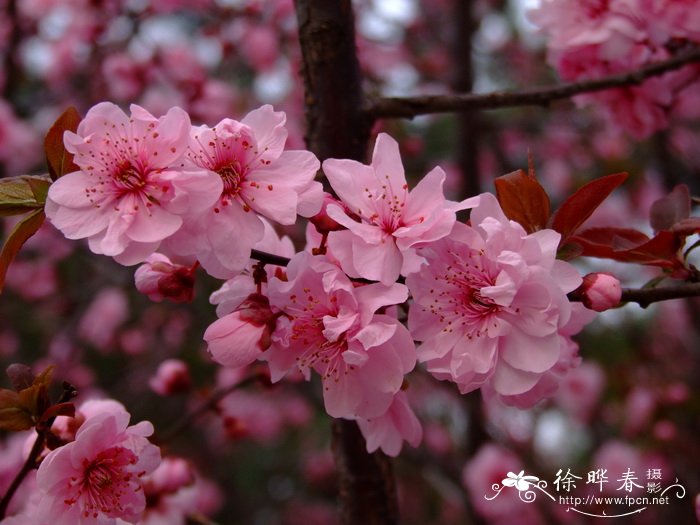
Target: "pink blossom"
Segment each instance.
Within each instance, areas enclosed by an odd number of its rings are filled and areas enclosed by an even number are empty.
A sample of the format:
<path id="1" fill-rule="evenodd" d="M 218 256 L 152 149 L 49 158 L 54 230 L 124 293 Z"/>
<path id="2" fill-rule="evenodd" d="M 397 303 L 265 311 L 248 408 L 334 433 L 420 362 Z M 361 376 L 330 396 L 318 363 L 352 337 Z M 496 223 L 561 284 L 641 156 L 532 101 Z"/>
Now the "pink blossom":
<path id="1" fill-rule="evenodd" d="M 149 379 L 149 385 L 154 392 L 164 396 L 188 391 L 192 384 L 188 366 L 184 361 L 177 359 L 167 359 L 159 365 L 155 375 Z"/>
<path id="2" fill-rule="evenodd" d="M 156 249 L 162 240 L 171 235 L 182 226 L 182 214 L 211 205 L 221 190 L 221 181 L 206 171 L 182 171 L 180 160 L 186 150 L 190 127 L 189 116 L 180 108 L 172 108 L 164 117 L 157 119 L 141 107 L 132 104 L 130 117 L 115 105 L 104 102 L 91 108 L 75 133 L 66 132 L 64 139 L 67 150 L 74 154 L 75 163 L 82 169 L 63 176 L 50 186 L 45 212 L 52 223 L 70 239 L 87 238 L 92 252 L 112 256 L 121 264 L 133 264 L 143 260 Z"/>
<path id="3" fill-rule="evenodd" d="M 267 284 L 271 306 L 282 312 L 272 336 L 272 345 L 263 355 L 270 367 L 272 381 L 275 382 L 294 368 L 300 369 L 308 380 L 312 369 L 321 374 L 326 411 L 334 417 L 371 419 L 385 414 L 401 387 L 404 377 L 415 365 L 414 345 L 408 332 L 394 317 L 375 313 L 382 307 L 403 302 L 407 297 L 406 286 L 399 284 L 385 285 L 378 283 L 356 287 L 339 268 L 322 256 L 314 257 L 303 251 L 294 257 L 287 268 L 287 282 L 274 278 Z"/>
<path id="4" fill-rule="evenodd" d="M 240 272 L 248 262 L 252 247 L 263 238 L 264 226 L 257 213 L 283 225 L 295 224 L 298 214 L 309 217 L 319 211 L 322 199 L 321 185 L 313 180 L 320 163 L 309 151 L 284 150 L 287 132 L 284 126 L 286 118 L 284 112 L 275 112 L 269 104 L 249 113 L 241 122 L 225 118 L 213 128 L 203 127 L 193 128 L 188 155 L 189 161 L 196 167 L 218 175 L 224 186 L 216 202 L 203 213 L 193 216 L 193 221 L 170 241 L 169 246 L 174 252 L 183 255 L 195 255 L 208 273 L 218 278 L 230 278 Z"/>
<path id="5" fill-rule="evenodd" d="M 578 354 L 579 345 L 570 338 L 577 333 L 589 322 L 594 318 L 595 314 L 580 304 L 574 302 L 571 306 L 571 315 L 566 324 L 558 328 L 560 349 L 559 359 L 556 364 L 542 375 L 532 388 L 519 394 L 509 395 L 500 395 L 493 392 L 490 383 L 483 386 L 482 393 L 486 396 L 495 395 L 505 404 L 523 409 L 530 408 L 542 400 L 553 396 L 558 390 L 561 384 L 574 369 L 574 372 L 581 363 L 581 359 Z"/>
<path id="6" fill-rule="evenodd" d="M 336 193 L 350 212 L 333 205 L 327 207 L 328 216 L 347 228 L 347 231 L 334 232 L 329 235 L 329 246 L 350 276 L 378 280 L 385 284 L 395 282 L 398 277 L 417 270 L 422 261 L 416 254 L 416 247 L 448 235 L 456 219 L 454 211 L 468 207 L 465 203 L 458 204 L 445 199 L 442 189 L 446 176 L 443 170 L 437 167 L 428 173 L 413 190 L 409 193 L 397 142 L 387 134 L 381 132 L 377 138 L 370 166 L 348 159 L 329 159 L 323 162 L 323 170 Z"/>
<path id="7" fill-rule="evenodd" d="M 99 414 L 86 420 L 77 433 L 74 441 L 49 453 L 40 466 L 37 476 L 37 485 L 42 494 L 37 512 L 38 522 L 59 525 L 114 525 L 118 517 L 133 524 L 139 520 L 146 504 L 142 478 L 156 468 L 160 461 L 160 450 L 146 439 L 154 431 L 150 422 L 142 422 L 129 427 L 129 413 L 116 411 Z"/>
<path id="8" fill-rule="evenodd" d="M 152 301 L 161 302 L 165 297 L 175 302 L 192 302 L 194 291 L 194 267 L 185 266 L 172 263 L 168 257 L 159 253 L 152 253 L 136 271 L 134 276 L 136 288 L 142 293 L 148 296 Z"/>
<path id="9" fill-rule="evenodd" d="M 571 306 L 565 294 L 580 285 L 581 278 L 570 264 L 555 259 L 560 235 L 552 230 L 542 230 L 528 235 L 519 224 L 506 218 L 494 196 L 490 194 L 481 194 L 471 216 L 471 227 L 458 222 L 449 236 L 422 249 L 420 253 L 429 263 L 406 279 L 414 300 L 409 312 L 408 324 L 414 339 L 423 342 L 418 351 L 420 360 L 426 362 L 429 370 L 436 378 L 455 381 L 463 394 L 487 384 L 499 395 L 506 396 L 521 394 L 533 388 L 544 374 L 557 364 L 561 356 L 560 332 L 567 324 L 571 316 Z"/>
<path id="10" fill-rule="evenodd" d="M 217 305 L 216 310 L 217 316 L 222 317 L 233 312 L 249 295 L 255 292 L 257 288 L 253 276 L 253 266 L 258 262 L 250 260 L 248 265 L 244 272 L 228 280 L 216 291 L 211 294 L 210 303 Z M 255 245 L 255 249 L 268 253 L 285 257 L 292 257 L 295 253 L 294 245 L 288 236 L 279 237 L 270 223 L 266 220 L 262 219 L 265 228 L 263 239 Z M 265 270 L 268 280 L 275 276 L 284 275 L 284 268 L 266 263 Z M 262 294 L 266 293 L 267 286 L 264 281 L 261 285 Z"/>
<path id="11" fill-rule="evenodd" d="M 366 441 L 367 452 L 371 453 L 380 448 L 387 455 L 395 457 L 400 453 L 404 440 L 414 447 L 418 446 L 422 438 L 422 428 L 420 422 L 411 408 L 404 392 L 400 391 L 395 395 L 391 405 L 385 414 L 371 419 L 358 418 L 357 423 Z"/>
<path id="12" fill-rule="evenodd" d="M 249 365 L 261 356 L 262 352 L 268 349 L 271 343 L 271 333 L 274 328 L 276 317 L 272 311 L 267 297 L 258 293 L 253 293 L 232 312 L 218 319 L 208 327 L 204 334 L 204 339 L 208 345 L 208 350 L 213 360 L 225 366 L 236 367 L 241 367 Z"/>

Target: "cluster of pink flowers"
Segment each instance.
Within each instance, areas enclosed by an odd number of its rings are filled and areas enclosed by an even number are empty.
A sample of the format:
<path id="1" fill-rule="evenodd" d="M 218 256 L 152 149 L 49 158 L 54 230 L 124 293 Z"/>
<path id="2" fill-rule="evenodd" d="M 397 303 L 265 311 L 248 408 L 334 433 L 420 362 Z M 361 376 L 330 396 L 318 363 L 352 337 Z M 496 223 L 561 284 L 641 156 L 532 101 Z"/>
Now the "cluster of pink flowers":
<path id="1" fill-rule="evenodd" d="M 378 134 L 370 165 L 347 159 L 326 159 L 322 168 L 338 198 L 325 194 L 314 178 L 320 164 L 312 152 L 286 149 L 285 115 L 265 105 L 238 121 L 226 118 L 212 128 L 191 126 L 187 113 L 175 107 L 159 118 L 134 105 L 129 117 L 113 104 L 103 102 L 90 110 L 75 133 L 66 132 L 65 143 L 81 170 L 63 176 L 50 186 L 46 215 L 68 238 L 87 238 L 91 251 L 109 255 L 125 265 L 146 261 L 136 272 L 136 287 L 154 300 L 190 301 L 197 266 L 226 283 L 211 298 L 220 317 L 203 334 L 213 361 L 238 371 L 258 360 L 266 362 L 273 383 L 294 372 L 309 380 L 313 371 L 321 377 L 325 407 L 329 416 L 357 421 L 370 449 L 397 455 L 404 440 L 416 446 L 422 436 L 422 427 L 408 403 L 406 377 L 419 359 L 436 378 L 451 380 L 463 393 L 479 388 L 509 404 L 525 407 L 553 394 L 567 371 L 580 363 L 572 337 L 590 318 L 588 309 L 570 303 L 567 295 L 583 282 L 574 267 L 555 258 L 560 236 L 551 229 L 529 234 L 517 223 L 507 219 L 493 195 L 483 194 L 461 202 L 448 201 L 443 194 L 445 171 L 436 167 L 409 190 L 397 142 L 387 134 Z M 299 216 L 311 217 L 306 250 L 297 254 L 289 238 L 279 238 L 273 224 L 293 225 Z M 164 395 L 189 386 L 187 373 L 170 364 L 152 379 L 153 388 Z M 251 262 L 252 249 L 290 259 L 286 267 Z M 472 208 L 469 224 L 457 222 L 457 211 Z M 616 303 L 613 297 L 595 301 L 599 310 Z M 399 304 L 408 309 L 407 327 L 401 322 Z"/>
<path id="2" fill-rule="evenodd" d="M 455 381 L 463 393 L 486 385 L 503 397 L 523 395 L 531 391 L 561 359 L 572 331 L 566 329 L 572 321 L 572 305 L 565 295 L 581 285 L 581 277 L 570 264 L 555 259 L 560 235 L 552 230 L 542 230 L 528 235 L 521 225 L 506 218 L 494 196 L 482 193 L 471 213 L 471 226 L 456 223 L 451 235 L 418 251 L 429 263 L 406 279 L 415 302 L 409 312 L 408 324 L 415 339 L 422 341 L 418 355 L 435 377 Z"/>
<path id="3" fill-rule="evenodd" d="M 530 18 L 548 38 L 548 60 L 565 80 L 571 81 L 589 79 L 633 70 L 651 62 L 667 59 L 680 50 L 700 43 L 700 16 L 687 0 L 588 0 L 584 1 L 562 0 L 545 0 L 541 6 L 529 12 Z M 696 100 L 700 86 L 697 81 L 698 65 L 689 65 L 682 69 L 649 79 L 638 86 L 614 89 L 577 97 L 577 101 L 584 104 L 592 101 L 604 108 L 612 125 L 618 126 L 637 138 L 643 138 L 667 126 L 671 115 L 687 116 L 688 101 Z"/>
<path id="4" fill-rule="evenodd" d="M 122 264 L 134 264 L 143 261 L 157 250 L 166 238 L 163 248 L 168 254 L 198 260 L 210 274 L 221 278 L 233 277 L 245 267 L 254 244 L 263 238 L 264 226 L 258 214 L 285 224 L 295 223 L 297 211 L 307 216 L 315 214 L 321 207 L 321 185 L 313 180 L 320 163 L 307 151 L 283 151 L 287 135 L 284 126 L 285 115 L 264 106 L 250 113 L 240 123 L 227 118 L 214 128 L 192 127 L 189 117 L 182 109 L 174 108 L 161 118 L 156 118 L 141 107 L 132 105 L 130 117 L 114 104 L 104 102 L 93 107 L 81 122 L 76 133 L 66 132 L 65 142 L 80 170 L 67 174 L 51 185 L 45 211 L 55 226 L 71 239 L 87 238 L 92 252 L 112 256 Z M 240 225 L 233 243 L 230 224 Z M 144 278 L 144 285 L 153 289 L 153 284 Z M 164 264 L 172 264 L 163 259 L 150 261 Z"/>

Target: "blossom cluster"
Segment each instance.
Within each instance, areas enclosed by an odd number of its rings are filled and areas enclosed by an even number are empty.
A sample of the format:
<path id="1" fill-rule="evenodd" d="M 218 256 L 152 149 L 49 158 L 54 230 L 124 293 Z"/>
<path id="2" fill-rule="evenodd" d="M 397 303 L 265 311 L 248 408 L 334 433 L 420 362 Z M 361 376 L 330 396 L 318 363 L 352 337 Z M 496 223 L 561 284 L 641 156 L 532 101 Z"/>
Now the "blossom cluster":
<path id="1" fill-rule="evenodd" d="M 586 80 L 634 70 L 650 63 L 667 59 L 682 50 L 696 46 L 700 41 L 700 18 L 697 7 L 685 0 L 622 0 L 598 1 L 545 0 L 540 6 L 529 12 L 529 18 L 547 37 L 548 60 L 563 78 L 569 81 Z M 697 82 L 698 65 L 688 65 L 683 68 L 647 80 L 637 86 L 613 89 L 577 97 L 577 102 L 585 104 L 592 102 L 604 108 L 612 127 L 619 127 L 639 139 L 647 137 L 654 132 L 667 127 L 672 115 L 695 118 L 700 86 Z"/>
<path id="2" fill-rule="evenodd" d="M 409 404 L 409 374 L 420 361 L 435 378 L 455 382 L 462 394 L 480 388 L 509 404 L 528 407 L 553 393 L 567 370 L 578 365 L 577 346 L 570 338 L 591 318 L 582 306 L 570 304 L 567 294 L 581 286 L 582 279 L 571 264 L 555 259 L 561 234 L 547 228 L 530 234 L 518 223 L 507 218 L 493 194 L 483 194 L 456 203 L 444 197 L 445 171 L 436 167 L 410 189 L 396 140 L 383 132 L 377 137 L 370 165 L 347 159 L 326 159 L 321 167 L 335 195 L 324 193 L 315 176 L 321 164 L 310 151 L 286 149 L 285 115 L 265 105 L 239 120 L 225 119 L 212 128 L 192 125 L 186 112 L 175 107 L 159 118 L 134 105 L 129 116 L 113 104 L 104 102 L 92 108 L 74 132 L 65 132 L 65 144 L 79 169 L 58 179 L 49 189 L 46 214 L 68 239 L 86 238 L 92 252 L 111 256 L 122 264 L 144 263 L 136 272 L 136 287 L 154 300 L 190 301 L 197 265 L 225 283 L 211 298 L 219 317 L 203 334 L 213 361 L 240 370 L 259 360 L 267 364 L 272 383 L 299 372 L 308 380 L 314 372 L 320 375 L 326 412 L 333 417 L 358 421 L 370 451 L 380 448 L 390 455 L 398 454 L 404 440 L 416 446 L 422 437 L 421 425 Z M 306 248 L 297 253 L 290 239 L 279 237 L 273 225 L 295 225 L 299 216 L 310 217 Z M 289 262 L 282 266 L 250 260 L 254 249 Z M 469 223 L 456 219 L 460 210 L 472 210 Z"/>

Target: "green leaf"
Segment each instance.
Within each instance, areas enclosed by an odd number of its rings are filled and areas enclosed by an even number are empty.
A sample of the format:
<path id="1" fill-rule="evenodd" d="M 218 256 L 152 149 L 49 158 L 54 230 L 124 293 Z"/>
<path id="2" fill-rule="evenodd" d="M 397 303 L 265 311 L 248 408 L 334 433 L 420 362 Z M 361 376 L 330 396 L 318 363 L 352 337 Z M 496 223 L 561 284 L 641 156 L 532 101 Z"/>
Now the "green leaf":
<path id="1" fill-rule="evenodd" d="M 31 190 L 37 203 L 43 205 L 45 204 L 50 186 L 52 182 L 48 176 L 25 176 L 24 178 Z"/>
<path id="2" fill-rule="evenodd" d="M 76 109 L 71 106 L 62 113 L 47 133 L 44 142 L 44 148 L 48 166 L 49 174 L 52 180 L 56 180 L 65 174 L 81 169 L 73 162 L 73 155 L 66 150 L 63 139 L 65 130 L 75 132 L 82 118 Z"/>
<path id="3" fill-rule="evenodd" d="M 25 176 L 10 177 L 0 179 L 0 216 L 6 216 L 22 214 L 39 208 L 43 208 L 50 183 L 45 177 Z"/>
<path id="4" fill-rule="evenodd" d="M 26 241 L 34 235 L 44 222 L 45 216 L 43 209 L 36 209 L 21 220 L 10 233 L 0 251 L 0 294 L 4 287 L 6 274 L 10 264 Z"/>

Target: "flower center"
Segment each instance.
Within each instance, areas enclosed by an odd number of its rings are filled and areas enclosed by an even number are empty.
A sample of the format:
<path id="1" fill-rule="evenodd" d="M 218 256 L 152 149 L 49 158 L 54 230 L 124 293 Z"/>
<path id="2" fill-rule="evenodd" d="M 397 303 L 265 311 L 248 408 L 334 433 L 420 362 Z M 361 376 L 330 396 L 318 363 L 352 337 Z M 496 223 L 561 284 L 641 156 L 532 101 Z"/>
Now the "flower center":
<path id="1" fill-rule="evenodd" d="M 74 494 L 63 501 L 67 505 L 72 505 L 80 501 L 84 517 L 90 517 L 97 518 L 100 513 L 110 516 L 119 516 L 124 510 L 122 499 L 135 491 L 135 487 L 130 486 L 135 475 L 126 468 L 138 462 L 136 456 L 129 450 L 122 447 L 116 447 L 103 451 L 91 461 L 84 459 L 82 464 L 83 474 L 82 478 L 70 478 L 69 487 Z"/>
<path id="2" fill-rule="evenodd" d="M 430 303 L 426 305 L 431 312 L 437 316 L 445 332 L 451 332 L 457 329 L 467 334 L 469 338 L 482 336 L 487 334 L 492 325 L 491 319 L 493 315 L 497 314 L 503 309 L 487 297 L 483 297 L 480 292 L 482 288 L 493 285 L 493 279 L 482 265 L 479 252 L 471 251 L 466 258 L 461 254 L 450 251 L 451 264 L 447 264 L 436 276 L 436 280 L 444 282 L 446 286 L 437 286 L 429 292 L 433 298 Z"/>
<path id="3" fill-rule="evenodd" d="M 114 178 L 125 191 L 140 191 L 146 184 L 144 174 L 139 170 L 128 160 L 122 160 L 117 165 L 117 170 L 114 176 Z"/>
<path id="4" fill-rule="evenodd" d="M 223 192 L 223 196 L 233 197 L 239 193 L 241 184 L 244 178 L 244 171 L 241 166 L 239 161 L 237 160 L 220 167 L 216 170 L 223 182 L 224 187 Z"/>

